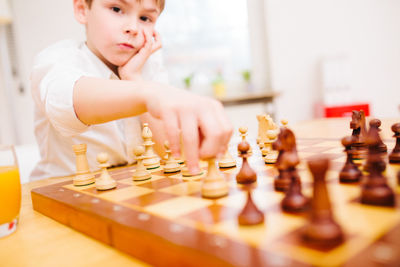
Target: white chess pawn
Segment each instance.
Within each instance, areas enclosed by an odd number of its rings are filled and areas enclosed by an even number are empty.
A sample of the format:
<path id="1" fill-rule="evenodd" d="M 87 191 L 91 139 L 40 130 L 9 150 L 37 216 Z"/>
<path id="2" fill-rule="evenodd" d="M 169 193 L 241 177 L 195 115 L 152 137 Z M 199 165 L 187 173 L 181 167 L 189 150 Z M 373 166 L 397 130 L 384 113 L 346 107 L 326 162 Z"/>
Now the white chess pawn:
<path id="1" fill-rule="evenodd" d="M 166 160 L 164 168 L 164 173 L 172 173 L 179 172 L 181 169 L 181 167 L 179 163 L 175 160 L 171 154 L 171 151 L 169 147 L 169 142 L 167 141 L 165 141 L 164 145 L 166 153 Z"/>
<path id="2" fill-rule="evenodd" d="M 97 190 L 107 190 L 115 188 L 117 185 L 116 181 L 111 177 L 107 170 L 107 167 L 109 167 L 108 159 L 108 154 L 103 152 L 104 153 L 99 153 L 97 156 L 97 160 L 101 169 L 101 173 L 100 177 L 96 180 L 95 185 Z"/>
<path id="3" fill-rule="evenodd" d="M 143 155 L 145 151 L 144 147 L 142 146 L 137 146 L 133 151 L 135 155 L 137 161 L 137 165 L 135 170 L 133 173 L 132 177 L 133 181 L 141 181 L 149 179 L 152 177 L 151 174 L 144 165 L 143 162 L 144 157 Z"/>
<path id="4" fill-rule="evenodd" d="M 227 195 L 229 191 L 229 186 L 227 182 L 224 177 L 222 177 L 218 169 L 216 168 L 215 163 L 215 158 L 213 158 L 208 160 L 208 171 L 206 176 L 203 181 L 202 187 L 201 189 L 202 197 L 207 198 L 217 198 L 222 197 Z"/>
<path id="5" fill-rule="evenodd" d="M 276 138 L 277 138 L 278 132 L 277 130 L 268 130 L 267 133 L 268 140 L 266 141 L 265 146 L 269 145 L 268 146 L 268 150 L 265 156 L 263 151 L 264 160 L 266 164 L 275 164 L 278 156 L 278 151 L 272 149 L 272 143 L 275 142 Z"/>
<path id="6" fill-rule="evenodd" d="M 229 150 L 227 149 L 222 159 L 218 161 L 218 166 L 221 168 L 232 168 L 236 166 L 236 162 L 233 158 L 229 152 Z"/>

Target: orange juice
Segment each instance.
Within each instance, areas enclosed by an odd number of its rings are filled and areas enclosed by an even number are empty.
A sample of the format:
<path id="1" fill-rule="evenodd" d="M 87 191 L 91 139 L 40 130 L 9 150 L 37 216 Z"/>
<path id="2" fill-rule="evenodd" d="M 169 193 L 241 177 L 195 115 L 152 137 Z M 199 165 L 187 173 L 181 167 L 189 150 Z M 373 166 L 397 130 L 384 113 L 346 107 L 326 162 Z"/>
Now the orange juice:
<path id="1" fill-rule="evenodd" d="M 21 187 L 18 168 L 17 166 L 1 166 L 0 169 L 0 225 L 10 222 L 17 218 L 19 213 L 21 201 Z"/>

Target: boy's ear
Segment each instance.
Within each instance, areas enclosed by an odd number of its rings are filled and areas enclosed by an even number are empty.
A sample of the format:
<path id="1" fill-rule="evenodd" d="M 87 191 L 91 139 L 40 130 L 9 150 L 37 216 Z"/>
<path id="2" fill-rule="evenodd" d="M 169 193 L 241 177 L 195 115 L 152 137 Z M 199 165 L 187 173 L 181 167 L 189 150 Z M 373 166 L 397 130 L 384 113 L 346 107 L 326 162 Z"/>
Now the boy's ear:
<path id="1" fill-rule="evenodd" d="M 87 20 L 86 18 L 87 14 L 88 7 L 85 0 L 73 0 L 74 15 L 77 21 L 82 24 L 86 24 Z"/>

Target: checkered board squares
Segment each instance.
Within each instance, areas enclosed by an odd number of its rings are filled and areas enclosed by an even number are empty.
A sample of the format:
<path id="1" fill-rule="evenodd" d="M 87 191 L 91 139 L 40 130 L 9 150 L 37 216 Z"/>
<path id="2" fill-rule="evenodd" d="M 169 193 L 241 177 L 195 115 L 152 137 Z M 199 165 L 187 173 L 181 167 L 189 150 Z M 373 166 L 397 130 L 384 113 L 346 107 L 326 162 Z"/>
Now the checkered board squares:
<path id="1" fill-rule="evenodd" d="M 336 247 L 325 249 L 306 246 L 301 239 L 301 232 L 307 222 L 306 214 L 296 215 L 283 213 L 279 205 L 285 194 L 274 191 L 274 178 L 279 174 L 273 165 L 265 164 L 256 145 L 253 145 L 253 156 L 249 158 L 250 165 L 257 172 L 258 180 L 253 186 L 252 196 L 255 204 L 265 215 L 265 223 L 257 226 L 246 227 L 238 225 L 237 218 L 246 203 L 246 192 L 244 186 L 237 184 L 235 177 L 241 166 L 241 159 L 237 158 L 237 167 L 221 170 L 229 186 L 229 195 L 218 199 L 205 199 L 201 197 L 201 189 L 202 181 L 208 171 L 205 161 L 200 164 L 204 174 L 193 177 L 185 177 L 180 173 L 164 174 L 161 168 L 152 170 L 152 179 L 144 181 L 132 181 L 132 174 L 135 167 L 126 167 L 109 170 L 110 174 L 117 180 L 117 188 L 109 191 L 97 191 L 94 184 L 80 187 L 73 186 L 70 182 L 45 188 L 36 192 L 52 201 L 60 202 L 87 215 L 106 216 L 106 221 L 117 222 L 123 219 L 125 232 L 127 227 L 136 236 L 144 233 L 143 240 L 150 238 L 146 234 L 162 233 L 161 229 L 168 229 L 166 234 L 160 234 L 161 238 L 173 243 L 175 239 L 180 240 L 179 247 L 190 253 L 190 247 L 203 252 L 201 258 L 217 257 L 230 264 L 248 266 L 262 266 L 266 264 L 295 266 L 355 264 L 359 260 L 359 256 L 366 252 L 374 254 L 376 243 L 388 245 L 386 240 L 393 240 L 400 245 L 400 236 L 394 239 L 386 234 L 391 231 L 400 231 L 400 209 L 364 206 L 359 203 L 360 189 L 359 185 L 339 185 L 338 173 L 347 159 L 339 140 L 308 139 L 298 141 L 298 150 L 301 161 L 297 169 L 302 181 L 303 194 L 310 197 L 312 193 L 312 177 L 307 166 L 307 158 L 325 155 L 331 158 L 330 167 L 326 179 L 335 218 L 342 227 L 346 237 L 345 242 Z M 394 177 L 399 167 L 388 165 L 386 174 L 391 185 L 396 190 L 399 201 L 400 188 Z M 240 257 L 245 250 L 252 255 L 260 255 L 261 262 L 254 262 L 253 256 Z M 88 214 L 83 211 L 81 206 L 90 210 Z M 197 261 L 189 260 L 189 265 L 196 263 Z M 203 266 L 214 265 L 207 261 Z M 140 232 L 135 231 L 140 225 Z M 233 247 L 241 249 L 236 252 Z M 389 249 L 395 248 L 390 244 Z M 55 218 L 56 214 L 49 214 Z M 167 246 L 163 250 L 172 248 Z"/>

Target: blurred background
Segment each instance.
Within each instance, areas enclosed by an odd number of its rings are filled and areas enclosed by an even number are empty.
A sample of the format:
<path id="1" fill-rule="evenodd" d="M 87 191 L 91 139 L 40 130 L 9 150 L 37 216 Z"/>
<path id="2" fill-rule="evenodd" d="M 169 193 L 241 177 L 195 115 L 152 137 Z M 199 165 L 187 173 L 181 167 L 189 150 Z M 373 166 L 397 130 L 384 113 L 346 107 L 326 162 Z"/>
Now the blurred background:
<path id="1" fill-rule="evenodd" d="M 399 117 L 400 87 L 400 1 L 395 0 L 186 0 L 166 0 L 166 7 L 158 22 L 158 29 L 162 35 L 164 60 L 172 84 L 197 93 L 216 97 L 222 100 L 236 99 L 226 109 L 235 127 L 246 125 L 255 136 L 257 129 L 256 115 L 268 111 L 276 120 L 287 119 L 290 124 L 322 117 L 345 116 L 356 106 L 366 109 L 371 116 L 378 118 L 388 118 Z M 37 0 L 33 1 L 19 0 L 0 0 L 0 120 L 1 124 L 0 143 L 13 143 L 23 147 L 35 147 L 33 129 L 33 103 L 30 92 L 29 77 L 34 57 L 38 52 L 53 43 L 63 39 L 73 39 L 84 40 L 84 28 L 74 20 L 71 0 Z M 241 104 L 240 100 L 252 95 L 256 96 L 251 103 Z M 270 96 L 271 102 L 266 102 L 265 96 Z"/>

